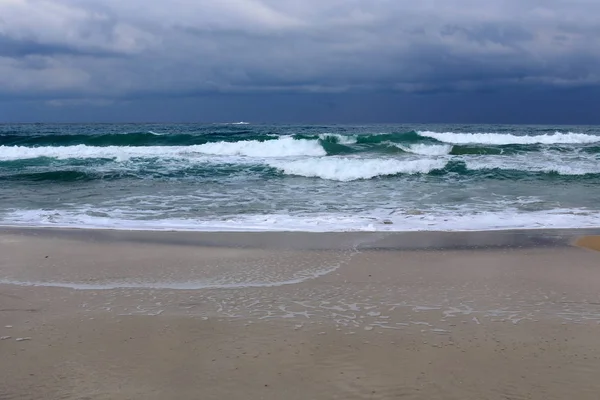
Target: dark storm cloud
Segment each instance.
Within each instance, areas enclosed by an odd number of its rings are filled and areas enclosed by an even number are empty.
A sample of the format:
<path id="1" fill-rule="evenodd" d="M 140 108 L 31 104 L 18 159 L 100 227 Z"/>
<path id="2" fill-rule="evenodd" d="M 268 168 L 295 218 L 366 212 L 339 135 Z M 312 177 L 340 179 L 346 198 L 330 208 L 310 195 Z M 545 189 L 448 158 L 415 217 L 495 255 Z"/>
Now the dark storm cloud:
<path id="1" fill-rule="evenodd" d="M 25 59 L 29 56 L 79 56 L 102 57 L 113 57 L 122 56 L 119 52 L 90 48 L 79 48 L 63 43 L 43 43 L 36 40 L 28 39 L 17 39 L 0 34 L 0 57 L 8 57 L 16 59 Z"/>
<path id="2" fill-rule="evenodd" d="M 358 93 L 439 93 L 492 91 L 501 88 L 567 88 L 599 85 L 600 79 L 600 25 L 597 20 L 600 10 L 600 2 L 585 0 L 505 0 L 501 1 L 453 0 L 402 1 L 398 0 L 175 0 L 167 2 L 142 0 L 5 0 L 0 3 L 0 99 L 15 96 L 50 100 L 55 105 L 82 103 L 104 105 L 110 102 L 149 98 L 174 98 L 219 93 L 329 94 Z"/>

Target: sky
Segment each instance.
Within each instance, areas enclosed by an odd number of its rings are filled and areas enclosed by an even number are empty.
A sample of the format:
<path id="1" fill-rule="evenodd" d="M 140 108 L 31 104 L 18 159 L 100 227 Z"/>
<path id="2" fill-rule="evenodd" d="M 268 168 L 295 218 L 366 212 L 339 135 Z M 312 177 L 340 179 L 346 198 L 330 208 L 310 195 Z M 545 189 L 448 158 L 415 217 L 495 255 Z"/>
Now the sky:
<path id="1" fill-rule="evenodd" d="M 211 0 L 0 0 L 0 122 L 273 122 L 342 123 L 401 122 L 600 124 L 600 0 Z"/>

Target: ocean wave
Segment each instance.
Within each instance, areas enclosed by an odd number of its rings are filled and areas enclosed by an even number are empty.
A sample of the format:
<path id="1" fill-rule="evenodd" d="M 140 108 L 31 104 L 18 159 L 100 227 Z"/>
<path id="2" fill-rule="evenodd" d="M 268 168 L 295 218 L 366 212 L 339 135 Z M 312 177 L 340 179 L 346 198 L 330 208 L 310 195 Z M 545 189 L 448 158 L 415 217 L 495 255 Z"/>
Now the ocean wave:
<path id="1" fill-rule="evenodd" d="M 0 146 L 0 160 L 5 161 L 44 157 L 60 159 L 77 159 L 98 158 L 124 160 L 136 157 L 168 157 L 185 158 L 200 155 L 263 157 L 324 156 L 326 152 L 317 141 L 303 140 L 297 140 L 290 137 L 284 137 L 274 140 L 258 141 L 254 140 L 233 142 L 218 142 L 187 146 L 90 146 L 86 145 L 30 147 L 22 146 Z"/>
<path id="2" fill-rule="evenodd" d="M 320 144 L 316 141 L 301 139 L 295 139 L 291 137 L 281 137 L 275 140 L 259 141 L 252 140 L 248 141 L 207 143 L 202 145 L 193 146 L 195 151 L 205 154 L 255 157 L 283 157 L 306 156 L 325 156 L 326 152 Z"/>
<path id="3" fill-rule="evenodd" d="M 296 160 L 285 162 L 276 161 L 267 163 L 272 167 L 277 169 L 288 175 L 310 177 L 347 182 L 348 181 L 370 179 L 379 176 L 386 176 L 402 174 L 425 174 L 437 169 L 443 169 L 447 161 L 426 159 L 414 160 L 383 159 L 346 158 L 336 157 L 322 157 L 324 158 L 312 159 Z"/>
<path id="4" fill-rule="evenodd" d="M 348 145 L 357 143 L 357 135 L 348 135 L 329 133 L 319 134 L 319 139 L 325 141 L 344 145 Z"/>
<path id="5" fill-rule="evenodd" d="M 24 146 L 28 147 L 85 145 L 92 146 L 186 146 L 222 141 L 231 142 L 243 140 L 248 141 L 263 141 L 272 140 L 282 136 L 265 133 L 252 134 L 246 131 L 218 132 L 207 134 L 175 133 L 162 133 L 154 131 L 144 132 L 105 133 L 97 134 L 70 134 L 28 135 L 0 134 L 0 146 Z"/>
<path id="6" fill-rule="evenodd" d="M 570 151 L 581 150 L 590 153 L 598 153 L 598 146 L 588 146 L 594 143 L 600 144 L 600 136 L 580 133 L 562 133 L 522 136 L 505 133 L 462 133 L 422 131 L 418 133 L 414 131 L 391 133 L 352 134 L 340 133 L 297 134 L 287 135 L 272 132 L 230 131 L 217 131 L 200 134 L 180 132 L 174 133 L 162 133 L 157 129 L 141 132 L 85 134 L 44 134 L 40 135 L 0 134 L 0 157 L 19 151 L 24 152 L 51 154 L 68 151 L 67 147 L 83 155 L 97 151 L 104 158 L 109 151 L 149 154 L 156 148 L 156 152 L 175 153 L 184 151 L 217 155 L 239 155 L 249 157 L 345 155 L 357 153 L 389 153 L 392 147 L 414 154 L 425 155 L 441 155 L 451 148 L 451 154 L 500 154 L 524 152 L 538 152 L 548 145 Z M 105 147 L 105 150 L 83 149 L 81 145 L 92 147 Z M 135 146 L 138 150 L 127 150 Z M 39 150 L 26 150 L 33 147 Z"/>
<path id="7" fill-rule="evenodd" d="M 76 145 L 72 146 L 48 146 L 36 147 L 14 146 L 0 146 L 0 160 L 5 161 L 40 158 L 41 157 L 60 159 L 79 159 L 98 158 L 124 160 L 134 157 L 163 156 L 170 156 L 181 150 L 181 147 L 136 146 L 138 147 L 122 146 L 105 146 L 101 147 L 84 145 Z"/>
<path id="8" fill-rule="evenodd" d="M 145 132 L 107 133 L 91 135 L 81 134 L 43 135 L 4 135 L 0 134 L 0 145 L 9 146 L 16 146 L 39 147 L 46 146 L 50 147 L 80 145 L 82 144 L 92 146 L 150 146 L 173 145 L 186 145 L 201 144 L 208 141 L 205 136 L 198 135 L 161 133 L 153 131 Z"/>
<path id="9" fill-rule="evenodd" d="M 553 134 L 536 135 L 528 136 L 519 136 L 511 134 L 495 133 L 465 133 L 443 132 L 420 131 L 417 132 L 420 136 L 434 139 L 443 142 L 453 144 L 484 144 L 499 145 L 522 144 L 583 144 L 596 143 L 600 142 L 600 136 L 569 132 L 565 133 L 557 132 Z"/>
<path id="10" fill-rule="evenodd" d="M 521 156 L 516 157 L 474 156 L 456 156 L 442 155 L 419 159 L 409 156 L 378 158 L 364 158 L 339 156 L 290 158 L 262 158 L 181 154 L 174 156 L 132 158 L 131 153 L 108 159 L 97 159 L 98 154 L 94 153 L 91 159 L 61 159 L 43 158 L 7 161 L 0 161 L 0 181 L 43 182 L 67 182 L 100 180 L 141 179 L 163 180 L 182 179 L 192 182 L 208 181 L 213 182 L 260 179 L 266 182 L 283 176 L 296 177 L 307 177 L 344 182 L 376 178 L 418 174 L 436 176 L 451 174 L 454 178 L 508 179 L 513 180 L 532 179 L 556 179 L 557 175 L 569 179 L 580 177 L 587 180 L 600 178 L 600 165 L 593 157 L 572 159 L 562 158 Z"/>
<path id="11" fill-rule="evenodd" d="M 410 153 L 421 155 L 432 156 L 438 156 L 450 154 L 453 148 L 453 145 L 447 145 L 443 144 L 439 145 L 433 144 L 410 144 L 404 145 L 390 142 L 389 145 L 399 148 L 405 152 Z"/>
<path id="12" fill-rule="evenodd" d="M 567 162 L 551 162 L 544 160 L 526 159 L 522 158 L 509 160 L 500 160 L 487 157 L 483 159 L 464 160 L 467 170 L 476 171 L 494 170 L 511 171 L 538 173 L 555 174 L 567 176 L 573 176 L 596 175 L 600 174 L 600 166 L 598 162 L 584 161 L 579 160 Z"/>

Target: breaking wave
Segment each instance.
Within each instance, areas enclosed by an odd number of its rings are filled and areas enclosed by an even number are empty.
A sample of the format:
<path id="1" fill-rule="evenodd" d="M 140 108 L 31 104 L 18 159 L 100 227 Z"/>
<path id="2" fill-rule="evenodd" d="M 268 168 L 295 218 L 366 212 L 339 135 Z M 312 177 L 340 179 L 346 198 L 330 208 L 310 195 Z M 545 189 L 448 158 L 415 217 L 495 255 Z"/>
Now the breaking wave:
<path id="1" fill-rule="evenodd" d="M 450 154 L 453 148 L 453 145 L 438 144 L 407 144 L 407 145 L 391 143 L 391 145 L 396 147 L 404 151 L 404 152 L 428 156 L 438 156 Z"/>
<path id="2" fill-rule="evenodd" d="M 82 144 L 71 146 L 49 146 L 37 147 L 15 146 L 0 146 L 0 160 L 9 161 L 7 160 L 29 159 L 43 157 L 62 159 L 78 159 L 99 158 L 124 160 L 135 157 L 168 157 L 183 158 L 198 155 L 209 155 L 261 157 L 325 156 L 326 152 L 320 144 L 315 141 L 294 139 L 289 136 L 275 140 L 259 141 L 252 140 L 248 141 L 206 143 L 201 145 L 181 146 L 90 146 Z"/>
<path id="3" fill-rule="evenodd" d="M 463 133 L 443 132 L 441 133 L 429 131 L 419 131 L 418 134 L 423 137 L 428 137 L 443 142 L 453 144 L 484 144 L 499 145 L 522 144 L 583 144 L 596 143 L 600 142 L 600 136 L 577 133 L 563 133 L 557 132 L 553 134 L 533 135 L 518 135 L 499 133 Z"/>
<path id="4" fill-rule="evenodd" d="M 269 165 L 282 171 L 286 174 L 307 177 L 313 177 L 330 180 L 343 181 L 349 181 L 365 179 L 370 179 L 379 176 L 386 176 L 402 174 L 425 174 L 437 169 L 443 169 L 447 162 L 443 160 L 431 160 L 427 159 L 406 161 L 394 159 L 371 159 L 349 158 L 325 157 L 317 159 L 299 160 L 284 162 L 269 162 Z"/>
<path id="5" fill-rule="evenodd" d="M 453 230 L 600 226 L 598 200 L 600 184 L 600 129 L 596 127 L 573 127 L 495 126 L 304 125 L 230 124 L 0 124 L 0 224 L 38 226 L 98 227 L 122 229 L 209 230 L 297 230 L 320 231 L 353 230 Z"/>

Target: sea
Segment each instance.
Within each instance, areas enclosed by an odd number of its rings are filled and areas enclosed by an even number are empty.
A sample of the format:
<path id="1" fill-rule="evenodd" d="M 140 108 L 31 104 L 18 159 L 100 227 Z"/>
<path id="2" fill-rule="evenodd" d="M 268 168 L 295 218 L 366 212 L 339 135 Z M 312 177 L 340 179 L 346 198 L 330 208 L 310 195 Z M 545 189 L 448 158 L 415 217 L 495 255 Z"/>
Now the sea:
<path id="1" fill-rule="evenodd" d="M 600 126 L 429 125 L 425 124 L 317 125 L 281 125 L 238 122 L 199 124 L 0 124 L 0 226 L 95 228 L 142 230 L 240 231 L 462 231 L 479 230 L 600 227 Z"/>

